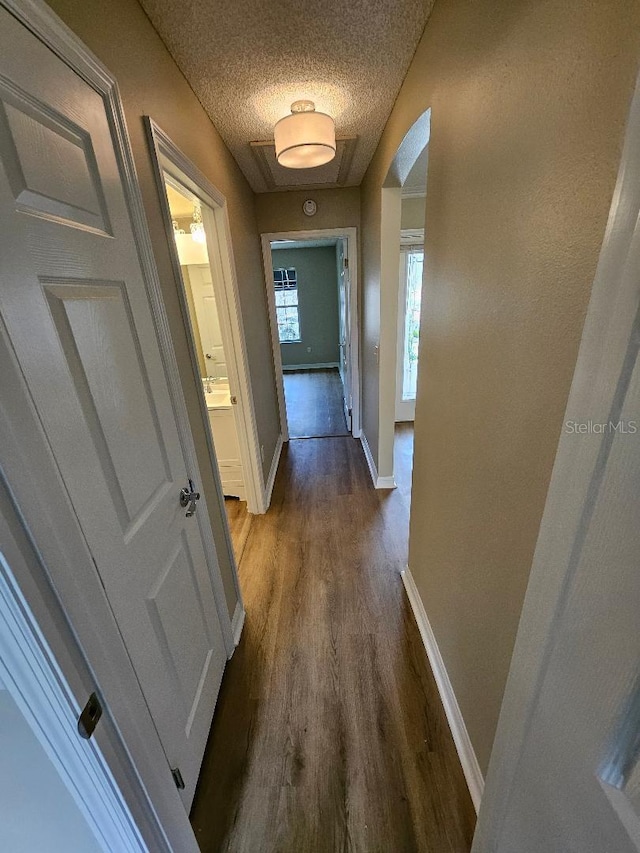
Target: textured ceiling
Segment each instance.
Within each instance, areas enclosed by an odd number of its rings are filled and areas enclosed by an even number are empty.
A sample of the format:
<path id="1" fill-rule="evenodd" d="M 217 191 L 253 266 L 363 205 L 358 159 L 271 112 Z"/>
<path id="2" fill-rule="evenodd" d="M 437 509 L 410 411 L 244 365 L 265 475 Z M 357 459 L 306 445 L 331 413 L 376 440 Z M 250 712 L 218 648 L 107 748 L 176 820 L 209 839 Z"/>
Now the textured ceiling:
<path id="1" fill-rule="evenodd" d="M 289 170 L 293 178 L 288 186 L 358 186 L 374 152 L 426 22 L 434 0 L 278 0 L 141 0 L 142 5 L 256 192 L 287 188 L 279 179 L 271 187 L 249 143 L 272 140 L 275 121 L 288 114 L 292 101 L 305 98 L 315 101 L 317 109 L 335 117 L 337 137 L 357 137 L 347 173 L 314 176 L 314 170 Z"/>

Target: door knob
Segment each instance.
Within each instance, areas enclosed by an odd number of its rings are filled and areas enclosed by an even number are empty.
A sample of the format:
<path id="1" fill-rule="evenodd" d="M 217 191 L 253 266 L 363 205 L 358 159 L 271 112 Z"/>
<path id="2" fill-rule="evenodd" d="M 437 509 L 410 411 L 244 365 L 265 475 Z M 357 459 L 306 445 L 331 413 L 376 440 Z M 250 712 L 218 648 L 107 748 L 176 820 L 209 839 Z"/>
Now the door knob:
<path id="1" fill-rule="evenodd" d="M 189 486 L 181 489 L 180 494 L 180 505 L 185 508 L 187 508 L 186 517 L 192 517 L 196 511 L 196 503 L 200 498 L 200 493 L 195 491 L 193 481 L 190 479 L 188 480 Z"/>

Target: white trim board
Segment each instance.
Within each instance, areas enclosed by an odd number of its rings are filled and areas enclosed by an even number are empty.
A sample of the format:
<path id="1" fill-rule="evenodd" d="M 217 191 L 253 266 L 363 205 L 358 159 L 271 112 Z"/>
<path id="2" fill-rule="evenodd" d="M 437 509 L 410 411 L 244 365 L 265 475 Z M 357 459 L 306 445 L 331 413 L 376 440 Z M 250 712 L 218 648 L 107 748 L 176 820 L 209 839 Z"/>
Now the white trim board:
<path id="1" fill-rule="evenodd" d="M 282 367 L 283 372 L 291 371 L 310 370 L 339 368 L 338 362 L 333 362 L 331 363 L 323 363 L 301 364 L 283 364 Z"/>
<path id="2" fill-rule="evenodd" d="M 379 477 L 376 465 L 364 431 L 361 431 L 359 438 L 361 442 L 373 484 L 376 489 L 395 489 L 397 484 L 393 476 Z"/>
<path id="3" fill-rule="evenodd" d="M 408 567 L 400 573 L 431 667 L 472 800 L 477 815 L 479 810 L 484 788 L 484 780 L 459 706 L 432 628 L 411 572 Z"/>
<path id="4" fill-rule="evenodd" d="M 246 613 L 242 601 L 238 601 L 235 608 L 232 620 L 232 628 L 235 646 L 237 647 L 240 641 L 244 624 Z"/>

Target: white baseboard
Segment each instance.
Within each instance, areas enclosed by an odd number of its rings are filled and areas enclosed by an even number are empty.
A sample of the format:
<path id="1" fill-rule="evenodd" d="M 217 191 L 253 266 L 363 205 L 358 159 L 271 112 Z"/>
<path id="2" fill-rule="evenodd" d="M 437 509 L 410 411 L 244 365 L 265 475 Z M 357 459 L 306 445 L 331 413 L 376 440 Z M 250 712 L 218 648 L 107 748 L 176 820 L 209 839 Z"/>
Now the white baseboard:
<path id="1" fill-rule="evenodd" d="M 382 477 L 378 476 L 377 468 L 364 431 L 361 431 L 359 436 L 373 483 L 376 489 L 395 489 L 397 485 L 393 476 L 388 476 Z"/>
<path id="2" fill-rule="evenodd" d="M 340 367 L 338 362 L 334 362 L 332 363 L 322 363 L 300 364 L 295 365 L 293 364 L 283 364 L 282 366 L 283 372 L 291 371 L 304 370 L 327 369 L 336 368 Z"/>
<path id="3" fill-rule="evenodd" d="M 265 487 L 264 504 L 266 513 L 270 505 L 275 479 L 283 446 L 283 442 L 282 435 L 280 434 L 277 441 L 269 473 Z"/>
<path id="4" fill-rule="evenodd" d="M 239 644 L 245 619 L 245 610 L 242 601 L 238 601 L 236 605 L 232 619 L 232 630 L 235 647 Z"/>
<path id="5" fill-rule="evenodd" d="M 407 595 L 409 599 L 433 673 L 466 780 L 476 813 L 478 813 L 484 788 L 484 780 L 459 706 L 432 628 L 428 618 L 421 598 L 410 570 L 406 568 L 401 574 Z"/>

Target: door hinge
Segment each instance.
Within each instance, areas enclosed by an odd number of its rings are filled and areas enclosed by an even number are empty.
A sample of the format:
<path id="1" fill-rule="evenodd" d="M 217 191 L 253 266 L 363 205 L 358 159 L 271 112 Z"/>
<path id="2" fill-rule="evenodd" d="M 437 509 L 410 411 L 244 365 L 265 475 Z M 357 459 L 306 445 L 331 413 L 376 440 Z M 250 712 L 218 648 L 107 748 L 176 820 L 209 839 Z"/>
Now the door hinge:
<path id="1" fill-rule="evenodd" d="M 342 260 L 344 260 L 344 268 L 347 269 L 349 268 L 349 261 L 348 257 L 346 257 Z"/>
<path id="2" fill-rule="evenodd" d="M 181 790 L 185 789 L 185 783 L 179 768 L 175 768 L 171 770 L 171 772 L 177 789 Z"/>
<path id="3" fill-rule="evenodd" d="M 103 712 L 102 706 L 97 695 L 94 691 L 89 698 L 79 717 L 77 725 L 80 736 L 85 739 L 90 739 Z"/>

